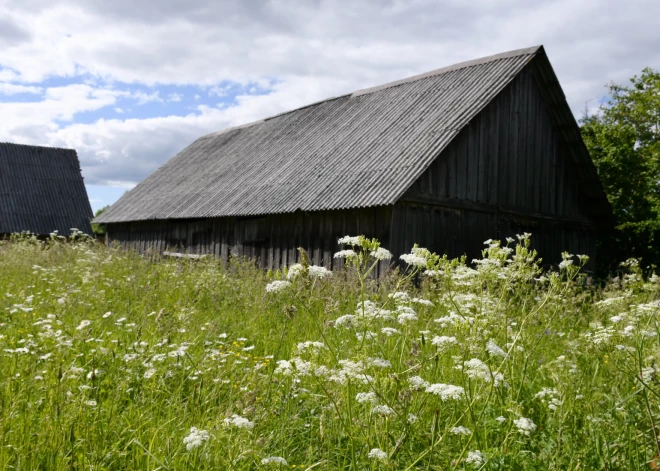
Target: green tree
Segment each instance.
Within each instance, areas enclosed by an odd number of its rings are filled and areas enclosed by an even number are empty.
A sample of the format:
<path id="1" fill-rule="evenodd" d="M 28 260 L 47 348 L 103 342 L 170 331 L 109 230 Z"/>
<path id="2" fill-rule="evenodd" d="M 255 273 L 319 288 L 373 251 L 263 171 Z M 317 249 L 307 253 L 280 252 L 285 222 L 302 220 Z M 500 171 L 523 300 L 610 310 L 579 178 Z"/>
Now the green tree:
<path id="1" fill-rule="evenodd" d="M 582 136 L 596 166 L 603 185 L 613 209 L 617 224 L 615 231 L 604 252 L 610 257 L 610 263 L 630 257 L 641 258 L 644 266 L 660 265 L 660 72 L 646 67 L 641 75 L 631 78 L 629 86 L 614 84 L 608 86 L 610 100 L 599 108 L 599 113 L 582 118 Z"/>

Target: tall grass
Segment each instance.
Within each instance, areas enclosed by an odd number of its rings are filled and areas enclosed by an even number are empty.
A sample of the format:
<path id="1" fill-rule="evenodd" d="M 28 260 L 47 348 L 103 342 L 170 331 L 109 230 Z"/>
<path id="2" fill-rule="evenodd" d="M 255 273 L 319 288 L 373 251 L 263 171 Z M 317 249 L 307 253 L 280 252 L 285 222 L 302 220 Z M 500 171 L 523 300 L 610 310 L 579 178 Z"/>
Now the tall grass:
<path id="1" fill-rule="evenodd" d="M 658 453 L 660 335 L 658 324 L 660 282 L 656 276 L 643 280 L 635 261 L 628 262 L 625 275 L 597 289 L 579 270 L 587 259 L 566 254 L 558 272 L 541 273 L 537 254 L 530 249 L 528 234 L 507 242 L 487 241 L 481 261 L 449 260 L 416 248 L 404 258 L 408 267 L 376 282 L 369 272 L 376 258 L 389 258 L 375 240 L 344 238 L 347 270 L 330 274 L 304 260 L 287 273 L 266 273 L 238 261 L 223 269 L 214 259 L 158 261 L 81 240 L 75 243 L 17 238 L 0 246 L 0 469 L 43 470 L 319 469 L 443 470 L 448 469 L 655 469 Z"/>

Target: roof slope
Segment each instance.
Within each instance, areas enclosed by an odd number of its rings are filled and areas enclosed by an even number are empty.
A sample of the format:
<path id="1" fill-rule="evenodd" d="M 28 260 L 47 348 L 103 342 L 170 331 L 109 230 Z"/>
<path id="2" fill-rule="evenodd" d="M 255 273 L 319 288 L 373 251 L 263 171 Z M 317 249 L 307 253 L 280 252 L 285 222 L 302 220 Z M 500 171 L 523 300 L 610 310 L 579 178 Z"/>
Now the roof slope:
<path id="1" fill-rule="evenodd" d="M 153 219 L 192 218 L 257 215 L 275 213 L 364 207 L 393 204 L 426 169 L 445 147 L 474 116 L 504 88 L 535 55 L 544 52 L 541 46 L 505 53 L 448 67 L 399 81 L 327 100 L 250 124 L 201 137 L 125 195 L 95 221 L 105 223 Z"/>
<path id="2" fill-rule="evenodd" d="M 28 231 L 37 234 L 48 234 L 56 230 L 62 235 L 69 235 L 71 228 L 76 228 L 86 233 L 91 233 L 90 220 L 93 215 L 81 174 L 79 161 L 75 150 L 32 146 L 8 143 L 0 143 L 0 233 L 10 233 Z"/>

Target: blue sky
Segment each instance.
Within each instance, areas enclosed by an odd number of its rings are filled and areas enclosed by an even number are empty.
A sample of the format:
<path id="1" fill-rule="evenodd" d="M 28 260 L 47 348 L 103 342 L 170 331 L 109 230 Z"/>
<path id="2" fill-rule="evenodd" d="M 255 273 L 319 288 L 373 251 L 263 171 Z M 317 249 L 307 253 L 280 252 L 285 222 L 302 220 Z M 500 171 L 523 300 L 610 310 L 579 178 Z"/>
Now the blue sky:
<path id="1" fill-rule="evenodd" d="M 657 27 L 660 2 L 643 0 L 630 1 L 624 9 L 616 0 L 548 1 L 511 0 L 462 2 L 429 0 L 324 0 L 302 1 L 274 0 L 161 0 L 153 2 L 78 0 L 0 0 L 0 140 L 77 149 L 93 209 L 112 203 L 197 138 L 205 134 L 249 122 L 319 100 L 466 60 L 543 43 L 576 116 L 586 108 L 593 112 L 604 98 L 606 83 L 623 81 L 647 66 L 660 68 L 660 34 Z"/>

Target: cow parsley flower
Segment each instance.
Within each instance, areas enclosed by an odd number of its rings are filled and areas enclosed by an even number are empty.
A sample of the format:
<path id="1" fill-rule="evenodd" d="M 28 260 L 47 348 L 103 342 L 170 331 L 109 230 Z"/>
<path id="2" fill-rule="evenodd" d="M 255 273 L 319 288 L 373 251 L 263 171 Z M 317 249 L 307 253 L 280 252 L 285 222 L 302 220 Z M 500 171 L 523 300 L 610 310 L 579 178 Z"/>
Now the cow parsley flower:
<path id="1" fill-rule="evenodd" d="M 411 308 L 407 306 L 397 306 L 397 320 L 399 324 L 406 324 L 410 322 L 418 320 L 416 312 Z"/>
<path id="2" fill-rule="evenodd" d="M 426 258 L 420 256 L 413 253 L 408 254 L 403 254 L 399 258 L 409 265 L 417 267 L 425 268 L 427 264 Z"/>
<path id="3" fill-rule="evenodd" d="M 453 345 L 458 345 L 458 341 L 457 341 L 456 337 L 451 336 L 435 336 L 431 341 L 432 344 L 437 347 L 441 352 Z"/>
<path id="4" fill-rule="evenodd" d="M 301 264 L 293 264 L 295 265 L 291 265 L 288 269 L 287 275 L 287 279 L 291 280 L 301 274 L 303 268 Z"/>
<path id="5" fill-rule="evenodd" d="M 334 254 L 333 258 L 344 258 L 349 259 L 357 256 L 356 252 L 350 249 L 346 249 L 348 250 L 342 250 Z"/>
<path id="6" fill-rule="evenodd" d="M 360 236 L 348 236 L 348 235 L 339 239 L 338 242 L 339 244 L 344 245 L 357 246 L 361 245 L 361 243 Z"/>
<path id="7" fill-rule="evenodd" d="M 450 429 L 450 432 L 456 435 L 471 435 L 472 431 L 469 429 L 463 426 L 458 426 Z"/>
<path id="8" fill-rule="evenodd" d="M 266 292 L 270 293 L 274 293 L 279 292 L 287 288 L 291 284 L 287 281 L 281 280 L 276 280 L 272 282 L 271 282 L 266 285 Z"/>
<path id="9" fill-rule="evenodd" d="M 264 465 L 273 464 L 285 466 L 288 466 L 288 463 L 284 458 L 275 456 L 271 456 L 271 457 L 264 458 L 261 460 L 261 464 Z"/>
<path id="10" fill-rule="evenodd" d="M 379 247 L 379 248 L 371 252 L 370 251 L 370 256 L 378 260 L 390 260 L 392 257 L 392 253 L 386 249 Z"/>
<path id="11" fill-rule="evenodd" d="M 520 417 L 520 418 L 513 421 L 518 430 L 518 432 L 524 435 L 528 436 L 535 431 L 537 427 L 532 420 L 524 417 Z"/>
<path id="12" fill-rule="evenodd" d="M 322 279 L 323 278 L 332 276 L 332 271 L 329 270 L 324 267 L 312 265 L 308 269 L 309 276 L 314 278 L 318 278 Z"/>
<path id="13" fill-rule="evenodd" d="M 481 468 L 485 461 L 485 456 L 478 450 L 473 451 L 469 451 L 467 456 L 465 462 L 471 464 L 477 468 Z"/>
<path id="14" fill-rule="evenodd" d="M 372 412 L 375 414 L 379 414 L 384 416 L 388 416 L 396 414 L 395 413 L 395 411 L 390 407 L 386 405 L 377 405 L 373 407 Z"/>
<path id="15" fill-rule="evenodd" d="M 86 404 L 91 407 L 95 407 L 97 406 L 97 402 L 94 400 L 90 400 L 86 401 Z"/>
<path id="16" fill-rule="evenodd" d="M 497 356 L 507 359 L 508 355 L 504 350 L 495 343 L 493 339 L 491 339 L 487 342 L 486 349 L 491 356 Z"/>
<path id="17" fill-rule="evenodd" d="M 189 451 L 202 445 L 203 442 L 209 440 L 209 433 L 205 430 L 200 430 L 195 427 L 191 427 L 190 434 L 183 439 L 183 443 L 186 445 L 186 449 Z"/>
<path id="18" fill-rule="evenodd" d="M 408 381 L 411 389 L 416 390 L 418 390 L 429 387 L 429 383 L 423 379 L 419 376 L 413 376 L 409 378 L 408 377 Z"/>
<path id="19" fill-rule="evenodd" d="M 365 393 L 357 393 L 356 398 L 357 402 L 362 404 L 366 403 L 370 403 L 375 405 L 378 404 L 378 396 L 373 392 L 367 392 Z"/>
<path id="20" fill-rule="evenodd" d="M 227 427 L 232 426 L 243 429 L 251 429 L 254 427 L 254 423 L 245 418 L 242 417 L 235 414 L 231 414 L 233 415 L 229 418 L 224 418 L 223 422 Z"/>
<path id="21" fill-rule="evenodd" d="M 156 372 L 157 371 L 153 368 L 151 368 L 146 371 L 145 372 L 143 376 L 146 379 L 148 379 L 152 377 Z"/>
<path id="22" fill-rule="evenodd" d="M 429 393 L 434 394 L 439 396 L 443 402 L 449 400 L 459 400 L 464 396 L 465 392 L 463 387 L 453 385 L 445 384 L 432 384 L 426 387 L 426 392 Z"/>
<path id="23" fill-rule="evenodd" d="M 389 336 L 400 334 L 400 331 L 394 328 L 389 327 L 385 327 L 381 329 L 381 331 L 384 335 Z"/>
<path id="24" fill-rule="evenodd" d="M 368 454 L 368 458 L 383 462 L 386 461 L 388 457 L 386 452 L 382 450 L 377 448 L 373 448 Z"/>

